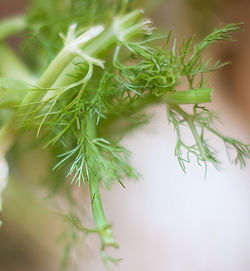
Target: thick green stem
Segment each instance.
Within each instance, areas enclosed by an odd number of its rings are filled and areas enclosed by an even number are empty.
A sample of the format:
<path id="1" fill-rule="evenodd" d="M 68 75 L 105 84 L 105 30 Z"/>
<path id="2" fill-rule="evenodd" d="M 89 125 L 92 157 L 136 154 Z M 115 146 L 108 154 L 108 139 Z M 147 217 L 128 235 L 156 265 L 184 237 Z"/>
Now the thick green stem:
<path id="1" fill-rule="evenodd" d="M 96 229 L 99 234 L 101 238 L 102 244 L 102 248 L 100 249 L 104 250 L 107 246 L 111 246 L 117 248 L 118 246 L 114 238 L 113 238 L 111 230 L 109 224 L 107 223 L 103 208 L 100 192 L 99 185 L 99 180 L 98 180 L 94 177 L 95 173 L 90 171 L 89 174 L 89 184 L 91 200 L 92 211 L 96 228 Z M 90 119 L 90 117 L 87 121 L 86 130 L 87 128 L 87 134 L 90 140 L 95 138 L 96 136 L 96 127 L 95 120 L 94 118 Z"/>
<path id="2" fill-rule="evenodd" d="M 35 79 L 33 74 L 32 73 L 15 52 L 8 46 L 4 43 L 0 43 L 0 75 L 1 77 L 5 77 L 12 78 L 17 80 L 21 80 L 24 82 L 30 83 L 34 83 Z"/>
<path id="3" fill-rule="evenodd" d="M 84 45 L 92 40 L 97 36 L 104 30 L 103 26 L 98 26 L 90 28 L 89 30 L 78 36 L 77 37 L 75 31 L 76 25 L 74 24 L 69 27 L 67 36 L 64 40 L 64 46 L 42 75 L 36 84 L 38 88 L 51 88 L 65 68 L 69 65 L 79 52 Z M 46 90 L 41 91 L 29 92 L 23 100 L 22 104 L 28 104 L 34 102 L 40 101 L 46 95 Z"/>
<path id="4" fill-rule="evenodd" d="M 26 27 L 26 21 L 24 16 L 13 16 L 15 17 L 8 18 L 1 21 L 0 22 L 0 40 L 3 40 L 9 36 L 17 33 L 24 30 Z"/>
<path id="5" fill-rule="evenodd" d="M 50 88 L 68 64 L 72 61 L 75 56 L 72 52 L 68 52 L 66 49 L 62 49 L 60 52 L 48 67 L 36 84 L 38 86 L 36 87 L 45 88 Z M 27 104 L 33 102 L 34 100 L 37 101 L 41 100 L 44 96 L 46 92 L 44 90 L 40 92 L 34 91 L 32 93 L 32 91 L 27 94 L 23 100 L 22 104 Z"/>
<path id="6" fill-rule="evenodd" d="M 27 67 L 15 53 L 11 48 L 4 44 L 0 44 L 0 76 L 5 78 L 0 79 L 0 108 L 10 108 L 11 105 L 15 106 L 20 104 L 22 100 L 26 93 L 26 86 L 23 82 L 29 82 L 31 83 L 35 81 L 34 77 Z M 7 152 L 13 143 L 15 139 L 15 127 L 14 118 L 12 117 L 0 130 L 0 150 L 2 154 Z M 8 120 L 11 114 L 7 114 Z M 15 77 L 15 80 L 10 79 Z M 22 80 L 20 82 L 17 80 Z M 1 112 L 1 117 L 3 114 Z"/>
<path id="7" fill-rule="evenodd" d="M 142 16 L 141 10 L 137 10 L 126 15 L 122 17 L 117 17 L 108 29 L 98 36 L 82 46 L 80 47 L 84 54 L 90 57 L 102 57 L 112 46 L 120 41 L 119 39 L 120 35 L 124 32 L 130 38 L 134 36 L 140 32 L 145 24 L 146 23 L 141 23 L 139 28 L 134 29 L 126 28 Z M 43 88 L 47 88 L 64 86 L 71 83 L 74 79 L 73 76 L 67 76 L 74 73 L 75 66 L 72 62 L 73 58 L 77 63 L 78 60 L 83 61 L 83 59 L 79 57 L 76 57 L 76 54 L 65 47 L 57 56 L 44 73 L 41 77 L 37 83 L 37 86 Z M 43 91 L 41 92 L 32 92 L 27 95 L 24 100 L 23 104 L 32 102 L 35 98 L 36 101 L 42 99 L 47 91 Z M 54 85 L 55 81 L 57 83 Z"/>
<path id="8" fill-rule="evenodd" d="M 167 103 L 174 104 L 191 104 L 210 103 L 211 101 L 212 90 L 211 88 L 208 88 L 204 89 L 199 89 L 184 91 L 180 91 L 170 92 L 166 94 L 166 99 Z"/>
<path id="9" fill-rule="evenodd" d="M 8 78 L 0 78 L 0 109 L 15 109 L 15 107 L 19 105 L 23 98 L 25 94 L 25 91 L 27 87 L 28 86 L 21 81 L 20 81 Z"/>
<path id="10" fill-rule="evenodd" d="M 116 248 L 118 247 L 118 246 L 114 238 L 113 238 L 110 226 L 107 222 L 105 216 L 102 204 L 100 192 L 99 188 L 99 184 L 98 182 L 94 180 L 90 180 L 89 182 L 91 199 L 92 209 L 92 211 L 96 228 L 101 238 L 102 242 L 102 250 L 103 250 L 108 246 L 112 246 Z"/>

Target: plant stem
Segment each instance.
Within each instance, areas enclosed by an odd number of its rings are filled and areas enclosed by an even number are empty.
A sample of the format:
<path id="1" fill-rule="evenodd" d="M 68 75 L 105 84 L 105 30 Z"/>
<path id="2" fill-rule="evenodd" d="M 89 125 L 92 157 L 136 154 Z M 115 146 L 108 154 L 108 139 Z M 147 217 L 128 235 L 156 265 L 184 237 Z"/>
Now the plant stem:
<path id="1" fill-rule="evenodd" d="M 112 246 L 116 248 L 118 247 L 118 246 L 112 235 L 112 233 L 108 224 L 106 220 L 102 204 L 100 192 L 99 187 L 99 182 L 98 182 L 94 180 L 90 180 L 89 182 L 91 199 L 92 209 L 92 211 L 96 228 L 100 236 L 102 241 L 102 245 L 101 249 L 103 250 L 108 246 Z"/>
<path id="2" fill-rule="evenodd" d="M 2 103 L 4 102 L 7 104 L 14 101 L 16 102 L 15 105 L 20 104 L 23 98 L 26 93 L 24 82 L 33 83 L 35 79 L 30 71 L 22 61 L 15 53 L 15 52 L 5 44 L 1 42 L 0 47 L 0 56 L 1 60 L 0 65 L 0 76 L 5 77 L 5 79 L 9 81 L 13 87 L 9 90 L 7 86 L 5 91 L 8 93 L 1 93 L 1 100 L 0 107 L 4 107 Z M 12 116 L 0 129 L 0 150 L 3 155 L 7 152 L 13 143 L 15 139 L 15 128 L 14 119 Z M 4 88 L 0 90 L 0 91 L 4 92 Z M 8 113 L 7 115 L 8 119 L 10 116 Z M 15 78 L 14 82 L 11 78 Z M 22 80 L 20 82 L 17 80 Z"/>
<path id="3" fill-rule="evenodd" d="M 166 99 L 167 103 L 174 104 L 192 104 L 207 103 L 211 102 L 211 98 L 212 90 L 211 88 L 207 88 L 205 89 L 199 89 L 184 91 L 180 91 L 170 92 L 166 94 Z"/>
<path id="4" fill-rule="evenodd" d="M 40 78 L 37 83 L 36 82 L 37 87 L 44 88 L 50 88 L 67 65 L 72 61 L 75 56 L 74 54 L 69 52 L 63 48 L 60 52 L 52 62 Z M 24 105 L 32 102 L 35 100 L 41 100 L 45 94 L 47 92 L 45 91 L 38 92 L 36 91 L 30 91 L 24 98 L 22 102 Z"/>
<path id="5" fill-rule="evenodd" d="M 23 31 L 26 27 L 26 21 L 24 16 L 16 16 L 9 18 L 5 19 L 0 22 L 0 40 L 3 40 L 9 36 L 21 31 Z"/>
<path id="6" fill-rule="evenodd" d="M 9 122 L 2 127 L 1 126 L 0 133 L 0 154 L 3 156 L 7 153 L 9 149 L 12 145 L 14 141 L 15 137 L 15 132 L 13 128 L 10 124 L 10 122 Z"/>
<path id="7" fill-rule="evenodd" d="M 94 39 L 88 41 L 88 43 L 81 46 L 81 50 L 83 50 L 85 55 L 92 57 L 100 57 L 104 55 L 106 51 L 110 49 L 114 44 L 119 42 L 119 36 L 124 32 L 130 38 L 140 32 L 145 24 L 141 24 L 137 29 L 131 29 L 131 34 L 129 29 L 126 28 L 136 20 L 142 16 L 142 12 L 138 10 L 125 15 L 126 16 L 117 17 L 108 29 Z M 70 83 L 75 80 L 72 76 L 70 77 L 74 71 L 75 66 L 72 62 L 73 59 L 83 61 L 80 57 L 76 57 L 76 54 L 64 47 L 57 56 L 52 62 L 43 74 L 39 80 L 36 85 L 42 88 L 48 88 L 55 87 L 64 86 Z M 42 99 L 47 91 L 35 92 L 31 92 L 27 94 L 22 103 L 25 104 L 35 101 L 34 100 L 38 101 Z"/>
<path id="8" fill-rule="evenodd" d="M 100 236 L 102 243 L 101 250 L 104 250 L 107 246 L 111 246 L 117 248 L 118 246 L 115 240 L 112 235 L 109 224 L 107 223 L 104 212 L 100 193 L 99 185 L 99 181 L 95 177 L 95 172 L 90 171 L 89 174 L 89 184 L 91 200 L 92 211 L 96 228 L 96 229 Z M 90 140 L 95 138 L 96 136 L 96 129 L 95 118 L 88 118 L 87 121 L 86 129 L 87 131 L 87 135 Z"/>
<path id="9" fill-rule="evenodd" d="M 76 36 L 75 31 L 76 25 L 70 25 L 67 38 L 65 39 L 65 43 L 63 48 L 51 63 L 40 78 L 37 83 L 37 87 L 44 88 L 51 88 L 52 86 L 66 67 L 77 55 L 77 50 L 81 50 L 82 46 L 100 34 L 104 30 L 103 26 L 92 27 L 87 31 L 77 37 Z M 23 100 L 22 104 L 26 104 L 30 103 L 34 101 L 39 101 L 43 98 L 46 93 L 46 89 L 45 91 L 35 92 L 29 92 Z"/>
<path id="10" fill-rule="evenodd" d="M 3 42 L 1 42 L 0 45 L 0 60 L 1 58 L 0 65 L 0 76 L 3 77 L 13 78 L 17 80 L 22 80 L 23 82 L 30 83 L 34 83 L 35 79 L 34 75 L 31 72 L 25 64 L 13 50 Z"/>

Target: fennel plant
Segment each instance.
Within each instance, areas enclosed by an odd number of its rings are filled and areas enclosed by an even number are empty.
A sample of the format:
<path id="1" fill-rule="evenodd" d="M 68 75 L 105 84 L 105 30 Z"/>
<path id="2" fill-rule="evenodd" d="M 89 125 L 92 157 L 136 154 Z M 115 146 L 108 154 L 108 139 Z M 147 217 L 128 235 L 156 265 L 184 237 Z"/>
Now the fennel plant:
<path id="1" fill-rule="evenodd" d="M 219 163 L 216 154 L 207 142 L 207 132 L 212 133 L 219 137 L 227 148 L 233 148 L 235 152 L 234 163 L 244 167 L 250 155 L 249 145 L 224 135 L 213 127 L 218 116 L 206 108 L 206 104 L 212 101 L 212 90 L 207 79 L 207 74 L 224 66 L 227 63 L 215 62 L 204 58 L 203 53 L 207 48 L 217 42 L 232 40 L 232 34 L 240 29 L 239 24 L 231 24 L 216 29 L 197 44 L 194 37 L 183 41 L 181 47 L 177 48 L 175 39 L 169 34 L 162 36 L 157 35 L 150 20 L 145 18 L 142 10 L 136 9 L 125 1 L 77 0 L 66 1 L 36 0 L 31 2 L 26 14 L 3 20 L 0 24 L 0 58 L 2 63 L 0 73 L 0 105 L 1 113 L 0 148 L 2 157 L 11 152 L 23 133 L 33 134 L 30 144 L 39 144 L 43 148 L 48 148 L 56 162 L 51 170 L 59 172 L 55 182 L 55 192 L 68 183 L 76 183 L 80 190 L 89 185 L 93 217 L 95 229 L 86 228 L 74 212 L 64 215 L 65 220 L 73 227 L 73 236 L 65 248 L 61 267 L 65 269 L 76 232 L 95 233 L 99 235 L 101 243 L 101 254 L 105 265 L 120 260 L 108 256 L 105 251 L 107 247 L 119 247 L 112 234 L 110 225 L 105 216 L 100 193 L 100 184 L 109 189 L 115 181 L 124 186 L 124 178 L 138 179 L 138 172 L 128 163 L 129 151 L 118 144 L 124 134 L 144 123 L 147 119 L 144 113 L 145 108 L 154 103 L 165 103 L 169 121 L 175 128 L 177 140 L 175 154 L 182 170 L 186 172 L 185 164 L 189 162 L 191 155 L 195 156 L 199 164 L 213 163 L 217 167 Z M 23 55 L 28 65 L 24 64 L 6 43 L 6 37 L 23 32 Z M 194 139 L 195 144 L 191 145 L 186 144 L 181 131 L 183 125 L 189 127 Z M 194 110 L 190 113 L 184 110 L 182 104 L 190 104 Z M 179 84 L 187 82 L 187 89 L 180 89 Z M 157 45 L 160 41 L 164 46 Z M 3 179 L 6 180 L 7 170 Z"/>

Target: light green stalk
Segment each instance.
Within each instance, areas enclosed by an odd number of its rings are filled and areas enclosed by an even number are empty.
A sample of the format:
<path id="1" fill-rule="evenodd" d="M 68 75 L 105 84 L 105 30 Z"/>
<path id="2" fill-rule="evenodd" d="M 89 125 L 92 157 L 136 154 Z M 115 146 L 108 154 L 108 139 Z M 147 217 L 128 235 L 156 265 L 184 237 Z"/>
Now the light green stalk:
<path id="1" fill-rule="evenodd" d="M 67 36 L 63 37 L 65 44 L 63 48 L 41 76 L 36 85 L 41 88 L 52 88 L 63 87 L 69 84 L 71 84 L 74 79 L 68 75 L 74 73 L 74 65 L 72 62 L 74 58 L 77 63 L 78 60 L 88 63 L 88 58 L 93 59 L 101 57 L 114 45 L 122 41 L 120 37 L 132 38 L 140 33 L 145 25 L 148 24 L 148 21 L 143 21 L 135 28 L 130 26 L 143 16 L 141 10 L 137 10 L 126 15 L 115 18 L 110 27 L 105 30 L 100 26 L 89 30 L 90 35 L 88 40 L 84 39 L 82 42 L 80 37 L 84 37 L 85 33 L 78 37 L 74 37 L 76 25 L 72 25 L 69 29 Z M 44 90 L 40 92 L 38 91 L 28 93 L 21 104 L 26 104 L 40 101 L 45 96 L 46 92 Z M 97 33 L 91 34 L 91 31 Z M 104 32 L 100 35 L 99 35 L 102 31 Z"/>
<path id="2" fill-rule="evenodd" d="M 62 37 L 66 40 L 63 48 L 51 63 L 40 78 L 37 83 L 36 82 L 37 87 L 47 89 L 51 88 L 57 79 L 66 67 L 75 58 L 78 53 L 78 50 L 81 50 L 82 46 L 100 34 L 104 30 L 104 26 L 98 26 L 90 28 L 89 30 L 78 37 L 75 36 L 75 31 L 76 25 L 72 25 L 69 29 L 68 34 L 66 38 Z M 44 96 L 46 92 L 42 91 L 40 92 L 29 92 L 23 100 L 22 104 L 26 104 L 41 100 Z"/>
<path id="3" fill-rule="evenodd" d="M 6 39 L 7 37 L 17 33 L 21 31 L 25 30 L 26 26 L 26 20 L 24 16 L 13 16 L 15 17 L 8 18 L 0 22 L 0 41 Z"/>
<path id="4" fill-rule="evenodd" d="M 23 83 L 26 82 L 32 83 L 35 81 L 35 77 L 33 75 L 19 57 L 15 53 L 15 52 L 5 44 L 3 42 L 0 46 L 0 76 L 4 78 L 0 78 L 0 108 L 4 108 L 6 109 L 13 108 L 21 103 L 23 98 L 27 92 L 27 86 Z M 12 145 L 15 138 L 15 127 L 10 119 L 0 130 L 0 150 L 4 155 Z M 11 112 L 7 112 L 3 111 L 1 115 L 7 115 L 7 120 L 10 116 Z M 13 112 L 12 115 L 16 113 Z"/>
<path id="5" fill-rule="evenodd" d="M 193 90 L 183 91 L 170 92 L 166 94 L 166 102 L 170 104 L 191 104 L 210 103 L 211 101 L 212 90 L 211 88 L 207 88 L 205 89 L 197 89 Z"/>
<path id="6" fill-rule="evenodd" d="M 27 67 L 18 56 L 10 47 L 3 43 L 0 43 L 0 75 L 1 77 L 5 77 L 12 78 L 16 80 L 21 80 L 24 82 L 30 83 L 34 83 L 35 81 L 35 77 Z"/>
<path id="7" fill-rule="evenodd" d="M 101 250 L 104 250 L 108 246 L 112 246 L 116 248 L 118 247 L 118 246 L 113 237 L 111 232 L 110 227 L 107 222 L 104 212 L 100 193 L 99 184 L 99 180 L 98 180 L 94 177 L 95 173 L 90 171 L 89 174 L 89 182 L 91 201 L 92 211 L 96 228 L 96 229 L 99 234 L 102 241 L 102 245 Z M 96 136 L 96 123 L 94 118 L 87 120 L 86 131 L 87 129 L 87 135 L 90 140 L 94 139 Z"/>

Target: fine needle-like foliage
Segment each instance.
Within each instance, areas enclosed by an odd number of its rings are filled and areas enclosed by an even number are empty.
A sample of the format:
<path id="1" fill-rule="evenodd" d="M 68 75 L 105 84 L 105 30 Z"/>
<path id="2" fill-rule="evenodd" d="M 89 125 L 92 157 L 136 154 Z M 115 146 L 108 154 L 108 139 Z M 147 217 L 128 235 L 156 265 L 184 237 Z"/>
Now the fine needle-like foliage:
<path id="1" fill-rule="evenodd" d="M 101 199 L 100 186 L 110 189 L 114 182 L 118 182 L 124 187 L 124 179 L 138 179 L 138 172 L 128 163 L 129 151 L 118 144 L 124 134 L 144 123 L 147 119 L 143 109 L 153 103 L 165 103 L 169 121 L 175 128 L 177 140 L 175 154 L 184 173 L 191 155 L 196 157 L 198 164 L 205 164 L 210 161 L 217 167 L 219 163 L 215 151 L 207 144 L 207 132 L 215 134 L 223 141 L 227 148 L 233 148 L 236 154 L 233 162 L 243 167 L 250 155 L 249 146 L 222 134 L 214 128 L 214 123 L 218 117 L 203 105 L 212 101 L 212 90 L 207 79 L 207 74 L 222 67 L 225 63 L 204 58 L 203 51 L 216 42 L 232 40 L 233 33 L 240 30 L 239 24 L 231 24 L 218 28 L 198 43 L 193 38 L 183 41 L 179 49 L 170 34 L 157 37 L 150 21 L 145 19 L 141 10 L 131 10 L 126 1 L 83 1 L 75 0 L 67 1 L 33 0 L 26 15 L 4 21 L 0 25 L 0 29 L 5 28 L 4 35 L 0 36 L 3 44 L 5 37 L 20 30 L 24 31 L 23 54 L 33 71 L 29 77 L 23 65 L 15 64 L 20 61 L 11 50 L 7 52 L 13 60 L 13 69 L 19 70 L 19 74 L 27 74 L 12 79 L 1 76 L 0 81 L 0 96 L 1 122 L 0 143 L 4 145 L 7 139 L 12 139 L 4 153 L 13 151 L 11 147 L 25 133 L 30 132 L 34 134 L 30 143 L 36 142 L 49 150 L 56 161 L 51 173 L 57 177 L 55 192 L 68 183 L 76 183 L 80 190 L 89 185 L 93 217 L 95 225 L 95 229 L 87 229 L 74 211 L 63 216 L 70 226 L 69 231 L 61 236 L 59 242 L 66 244 L 61 267 L 66 269 L 73 244 L 80 240 L 79 234 L 99 234 L 101 242 L 101 254 L 106 267 L 110 262 L 117 263 L 119 259 L 114 259 L 105 253 L 107 246 L 118 247 L 112 234 L 110 225 L 105 217 Z M 183 139 L 181 126 L 189 127 L 195 142 L 188 146 Z M 192 114 L 183 110 L 182 104 L 190 104 L 193 108 Z M 188 87 L 184 90 L 177 87 L 184 81 Z M 22 24 L 15 27 L 17 18 Z"/>

